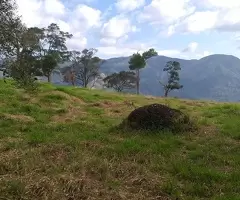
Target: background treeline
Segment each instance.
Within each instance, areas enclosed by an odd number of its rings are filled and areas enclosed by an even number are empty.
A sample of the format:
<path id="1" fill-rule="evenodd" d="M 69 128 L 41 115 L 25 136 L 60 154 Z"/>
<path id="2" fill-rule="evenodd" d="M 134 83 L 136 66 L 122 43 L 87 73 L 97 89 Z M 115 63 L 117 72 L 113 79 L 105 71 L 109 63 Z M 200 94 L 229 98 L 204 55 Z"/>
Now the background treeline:
<path id="1" fill-rule="evenodd" d="M 27 90 L 36 90 L 38 85 L 35 76 L 46 76 L 49 82 L 51 82 L 51 75 L 56 68 L 62 63 L 70 63 L 68 67 L 70 69 L 64 78 L 64 81 L 70 82 L 72 85 L 76 85 L 76 81 L 81 87 L 88 87 L 89 83 L 99 78 L 100 74 L 99 66 L 100 58 L 96 56 L 97 50 L 94 48 L 84 49 L 80 51 L 73 50 L 73 51 L 68 50 L 67 45 L 67 40 L 70 40 L 74 36 L 70 33 L 62 31 L 58 25 L 52 22 L 49 26 L 43 28 L 35 27 L 26 27 L 22 22 L 20 17 L 15 14 L 17 9 L 17 7 L 14 1 L 2 0 L 0 4 L 0 59 L 2 62 L 1 67 L 4 77 L 8 76 L 14 79 L 17 86 Z M 140 82 L 140 70 L 145 67 L 147 59 L 148 59 L 159 54 L 152 48 L 141 54 L 138 52 L 132 55 L 129 61 L 129 69 L 130 70 L 112 74 L 103 79 L 105 87 L 114 89 L 119 92 L 136 88 L 136 93 L 139 94 Z M 168 75 L 168 79 L 166 83 L 160 82 L 164 89 L 166 97 L 171 90 L 183 88 L 183 86 L 179 84 L 179 75 L 178 71 L 181 70 L 180 63 L 173 61 L 169 61 L 166 65 L 164 69 Z"/>

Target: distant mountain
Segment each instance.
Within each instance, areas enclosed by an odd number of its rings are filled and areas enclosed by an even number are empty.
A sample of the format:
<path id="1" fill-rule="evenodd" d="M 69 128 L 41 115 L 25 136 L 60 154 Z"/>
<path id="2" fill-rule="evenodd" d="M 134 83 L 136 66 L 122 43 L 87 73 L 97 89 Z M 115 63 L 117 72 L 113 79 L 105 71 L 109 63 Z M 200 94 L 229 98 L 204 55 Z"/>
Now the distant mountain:
<path id="1" fill-rule="evenodd" d="M 200 99 L 205 99 L 223 101 L 240 101 L 240 60 L 236 57 L 228 55 L 218 55 L 213 55 L 205 57 L 199 60 L 186 60 L 161 56 L 157 56 L 150 58 L 147 62 L 147 66 L 141 72 L 141 81 L 140 92 L 147 95 L 162 96 L 163 94 L 163 89 L 159 83 L 159 80 L 166 80 L 166 74 L 162 71 L 167 61 L 175 60 L 180 62 L 182 69 L 180 73 L 181 82 L 184 86 L 183 90 L 170 92 L 170 96 L 177 96 L 181 98 Z M 120 58 L 112 58 L 105 61 L 101 64 L 101 71 L 106 74 L 109 74 L 123 70 L 128 70 L 128 65 L 129 57 L 122 57 Z"/>
<path id="2" fill-rule="evenodd" d="M 163 87 L 159 84 L 159 80 L 166 81 L 166 73 L 162 71 L 166 63 L 167 62 L 173 60 L 180 62 L 182 69 L 180 73 L 180 81 L 184 88 L 178 91 L 172 91 L 169 96 L 176 96 L 181 98 L 198 99 L 204 99 L 222 101 L 240 101 L 240 59 L 234 56 L 217 54 L 218 55 L 211 55 L 198 60 L 187 60 L 162 56 L 156 56 L 149 59 L 145 68 L 141 70 L 141 79 L 140 92 L 145 95 L 163 96 Z M 104 77 L 109 74 L 123 70 L 129 70 L 128 65 L 129 57 L 120 57 L 118 58 L 113 58 L 101 61 L 100 65 L 101 77 Z M 53 73 L 52 80 L 53 84 L 67 85 L 63 81 L 63 75 L 67 70 L 69 63 L 64 63 L 59 66 L 61 73 L 57 70 Z M 95 82 L 95 88 L 102 88 L 103 83 L 102 79 Z M 92 83 L 88 84 L 92 86 Z"/>

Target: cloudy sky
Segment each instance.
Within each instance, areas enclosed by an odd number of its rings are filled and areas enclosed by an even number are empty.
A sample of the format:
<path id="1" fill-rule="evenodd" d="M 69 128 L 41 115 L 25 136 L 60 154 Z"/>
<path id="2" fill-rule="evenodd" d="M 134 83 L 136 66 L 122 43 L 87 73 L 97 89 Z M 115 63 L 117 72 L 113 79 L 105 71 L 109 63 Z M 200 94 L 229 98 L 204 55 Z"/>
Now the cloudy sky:
<path id="1" fill-rule="evenodd" d="M 62 30 L 72 33 L 74 36 L 68 43 L 68 48 L 80 50 L 93 47 L 98 49 L 98 54 L 101 58 L 105 58 L 123 56 L 128 56 L 137 51 L 142 51 L 152 47 L 156 49 L 161 55 L 188 59 L 199 58 L 215 53 L 230 54 L 240 57 L 240 0 L 17 0 L 19 11 L 23 20 L 27 26 L 36 26 L 43 27 L 48 25 L 53 22 L 58 23 Z"/>

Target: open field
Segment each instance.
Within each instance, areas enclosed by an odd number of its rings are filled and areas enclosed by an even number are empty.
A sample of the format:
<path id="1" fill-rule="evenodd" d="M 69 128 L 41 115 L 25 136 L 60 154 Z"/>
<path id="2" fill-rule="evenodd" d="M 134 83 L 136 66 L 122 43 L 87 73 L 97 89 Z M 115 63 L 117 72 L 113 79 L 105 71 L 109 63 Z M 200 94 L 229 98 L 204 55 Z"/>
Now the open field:
<path id="1" fill-rule="evenodd" d="M 60 200 L 118 200 L 125 199 L 138 200 L 195 199 L 234 200 L 240 200 L 240 104 L 210 102 L 175 99 L 167 99 L 112 93 L 96 90 L 92 90 L 69 87 L 56 87 L 48 84 L 42 85 L 39 92 L 35 95 L 30 95 L 13 87 L 10 83 L 5 84 L 0 79 L 0 200 Z M 163 103 L 188 113 L 198 122 L 199 130 L 194 133 L 183 133 L 175 134 L 167 132 L 124 132 L 115 127 L 133 110 L 131 102 L 138 106 L 154 103 Z"/>

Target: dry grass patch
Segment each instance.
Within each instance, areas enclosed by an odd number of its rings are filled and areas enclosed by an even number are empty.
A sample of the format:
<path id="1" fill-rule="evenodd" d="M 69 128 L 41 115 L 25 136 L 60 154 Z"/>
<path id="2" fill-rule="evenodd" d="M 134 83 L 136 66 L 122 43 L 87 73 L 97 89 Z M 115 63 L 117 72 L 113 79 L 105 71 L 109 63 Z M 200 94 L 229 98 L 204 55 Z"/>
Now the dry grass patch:
<path id="1" fill-rule="evenodd" d="M 63 104 L 65 108 L 61 110 L 60 111 L 57 115 L 54 115 L 51 119 L 51 123 L 60 123 L 71 122 L 75 121 L 78 117 L 82 117 L 86 115 L 86 111 L 85 113 L 82 108 L 85 104 L 82 100 L 78 98 L 65 93 L 60 91 L 54 91 L 50 93 L 47 94 L 58 95 L 62 96 L 67 100 L 63 100 L 62 104 Z"/>
<path id="2" fill-rule="evenodd" d="M 40 153 L 43 158 L 48 161 L 52 161 L 54 160 L 58 163 L 64 163 L 69 157 L 71 152 L 69 148 L 67 146 L 63 145 L 44 145 L 39 148 Z"/>
<path id="3" fill-rule="evenodd" d="M 114 118 L 124 117 L 135 108 L 137 107 L 136 103 L 132 102 L 132 101 L 114 102 L 107 101 L 105 100 L 106 101 L 101 101 L 96 103 L 90 104 L 92 106 L 102 108 L 104 109 L 105 113 L 106 116 Z"/>
<path id="4" fill-rule="evenodd" d="M 59 95 L 64 97 L 69 101 L 72 103 L 83 104 L 85 104 L 85 102 L 79 98 L 78 98 L 74 96 L 72 96 L 64 92 L 55 90 L 55 91 L 48 92 L 48 94 Z"/>
<path id="5" fill-rule="evenodd" d="M 35 122 L 35 119 L 33 117 L 25 115 L 19 115 L 21 114 L 17 115 L 10 114 L 4 113 L 6 114 L 3 114 L 6 119 L 10 119 L 15 120 L 20 122 L 24 122 L 28 123 L 31 122 Z"/>
<path id="6" fill-rule="evenodd" d="M 51 118 L 51 122 L 49 123 L 57 123 L 74 122 L 78 117 L 82 117 L 81 118 L 85 116 L 86 116 L 86 112 L 83 111 L 81 107 L 76 107 L 73 105 L 68 105 L 66 109 L 65 108 L 64 113 L 60 113 L 56 115 L 55 115 Z"/>

